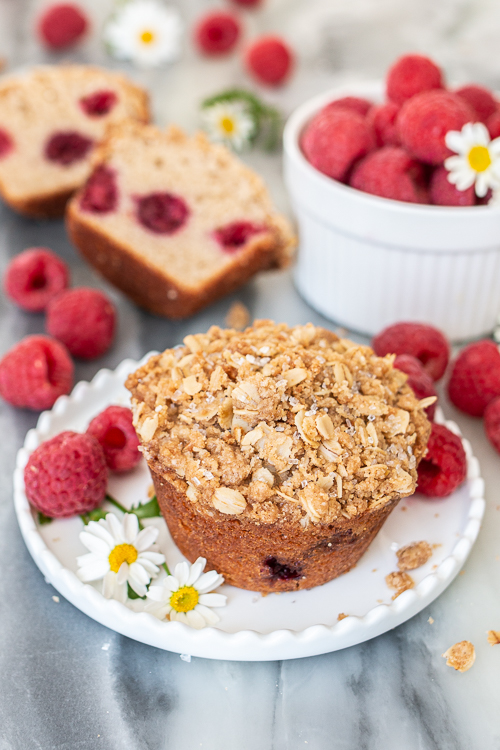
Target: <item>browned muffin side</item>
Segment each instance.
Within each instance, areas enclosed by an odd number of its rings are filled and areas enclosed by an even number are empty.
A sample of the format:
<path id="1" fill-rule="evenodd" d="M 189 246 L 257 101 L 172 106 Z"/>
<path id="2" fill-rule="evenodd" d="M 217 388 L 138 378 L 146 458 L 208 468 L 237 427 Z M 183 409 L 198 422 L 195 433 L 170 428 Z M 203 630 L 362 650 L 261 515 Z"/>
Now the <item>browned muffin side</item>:
<path id="1" fill-rule="evenodd" d="M 242 333 L 213 327 L 205 334 L 185 337 L 184 345 L 158 355 L 129 377 L 126 385 L 132 393 L 133 416 L 162 510 L 177 545 L 190 561 L 201 555 L 233 585 L 264 592 L 311 588 L 346 572 L 357 562 L 401 497 L 414 493 L 419 462 L 425 451 L 431 424 L 407 383 L 406 375 L 392 367 L 393 357 L 377 358 L 369 347 L 358 345 L 312 325 L 294 327 L 261 321 Z"/>

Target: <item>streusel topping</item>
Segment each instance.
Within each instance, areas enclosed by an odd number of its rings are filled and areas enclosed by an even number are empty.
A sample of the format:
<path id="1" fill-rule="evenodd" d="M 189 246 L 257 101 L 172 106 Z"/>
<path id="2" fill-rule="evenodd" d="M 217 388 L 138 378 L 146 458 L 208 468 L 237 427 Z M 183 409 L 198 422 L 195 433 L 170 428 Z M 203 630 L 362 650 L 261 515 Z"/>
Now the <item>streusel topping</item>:
<path id="1" fill-rule="evenodd" d="M 183 345 L 156 355 L 128 378 L 126 385 L 131 392 L 134 423 L 141 440 L 143 453 L 151 466 L 165 476 L 204 513 L 214 515 L 214 510 L 260 523 L 272 523 L 282 519 L 299 521 L 303 528 L 315 523 L 330 523 L 341 515 L 348 518 L 415 492 L 417 463 L 424 454 L 430 427 L 422 407 L 407 384 L 407 376 L 393 367 L 393 356 L 376 357 L 372 350 L 310 324 L 293 328 L 259 320 L 243 332 L 212 327 L 206 334 L 187 335 Z"/>

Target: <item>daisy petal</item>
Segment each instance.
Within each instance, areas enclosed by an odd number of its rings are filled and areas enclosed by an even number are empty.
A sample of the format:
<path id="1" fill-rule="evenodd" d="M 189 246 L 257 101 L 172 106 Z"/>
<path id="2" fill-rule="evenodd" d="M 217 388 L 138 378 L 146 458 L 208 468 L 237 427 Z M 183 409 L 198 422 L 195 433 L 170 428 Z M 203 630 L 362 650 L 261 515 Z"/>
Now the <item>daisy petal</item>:
<path id="1" fill-rule="evenodd" d="M 205 566 L 206 562 L 205 558 L 199 558 L 192 564 L 186 584 L 186 585 L 191 586 L 198 580 Z"/>
<path id="2" fill-rule="evenodd" d="M 177 591 L 180 587 L 180 583 L 178 579 L 174 576 L 171 575 L 166 577 L 162 584 L 165 590 L 170 594 L 175 591 Z"/>
<path id="3" fill-rule="evenodd" d="M 139 556 L 140 561 L 144 560 L 148 560 L 156 565 L 162 565 L 165 561 L 165 556 L 161 553 L 146 551 L 148 552 L 141 552 Z"/>
<path id="4" fill-rule="evenodd" d="M 448 148 L 453 151 L 460 154 L 465 152 L 465 146 L 462 134 L 460 131 L 448 131 L 445 136 L 445 143 Z"/>
<path id="5" fill-rule="evenodd" d="M 122 603 L 125 604 L 128 598 L 127 587 L 125 583 L 123 584 L 116 584 L 115 589 L 114 597 L 113 598 Z"/>
<path id="6" fill-rule="evenodd" d="M 221 594 L 213 593 L 203 594 L 199 597 L 199 604 L 210 607 L 221 607 L 226 606 L 227 596 Z"/>
<path id="7" fill-rule="evenodd" d="M 108 599 L 113 598 L 116 586 L 116 574 L 110 570 L 104 577 L 103 581 L 102 592 L 104 597 Z"/>
<path id="8" fill-rule="evenodd" d="M 138 563 L 147 571 L 150 576 L 157 575 L 159 571 L 159 567 L 147 559 L 139 558 Z"/>
<path id="9" fill-rule="evenodd" d="M 76 560 L 78 567 L 82 567 L 85 565 L 93 563 L 99 560 L 102 560 L 102 556 L 96 555 L 91 552 L 77 557 Z"/>
<path id="10" fill-rule="evenodd" d="M 108 556 L 111 550 L 108 544 L 104 541 L 93 534 L 86 531 L 82 531 L 79 536 L 80 540 L 89 551 L 101 556 Z"/>
<path id="11" fill-rule="evenodd" d="M 121 565 L 117 573 L 117 584 L 121 584 L 125 583 L 128 579 L 129 575 L 129 567 L 128 563 L 124 561 Z"/>
<path id="12" fill-rule="evenodd" d="M 123 529 L 122 525 L 117 517 L 112 513 L 108 513 L 105 519 L 108 525 L 108 529 L 113 537 L 114 542 L 113 545 L 118 544 L 125 543 L 126 539 L 124 538 Z"/>
<path id="13" fill-rule="evenodd" d="M 149 583 L 151 577 L 142 565 L 137 562 L 133 562 L 129 567 L 129 580 L 132 581 L 133 580 L 140 584 L 145 585 Z"/>
<path id="14" fill-rule="evenodd" d="M 210 609 L 203 605 L 199 604 L 195 606 L 195 610 L 199 612 L 205 620 L 207 624 L 212 626 L 216 624 L 220 620 L 219 616 Z"/>
<path id="15" fill-rule="evenodd" d="M 103 578 L 109 570 L 109 563 L 105 560 L 102 559 L 86 565 L 78 570 L 77 573 L 78 578 L 84 583 L 97 580 Z"/>
<path id="16" fill-rule="evenodd" d="M 146 550 L 155 542 L 157 538 L 159 533 L 158 529 L 152 526 L 148 526 L 139 532 L 135 541 L 135 546 L 140 553 Z"/>
<path id="17" fill-rule="evenodd" d="M 143 597 L 147 595 L 147 590 L 146 586 L 139 583 L 132 578 L 129 579 L 129 584 L 130 586 L 139 597 Z"/>
<path id="18" fill-rule="evenodd" d="M 165 595 L 165 590 L 163 586 L 150 586 L 147 593 L 147 598 L 156 603 L 158 602 L 160 603 L 165 601 L 167 597 Z"/>
<path id="19" fill-rule="evenodd" d="M 99 538 L 100 538 L 108 544 L 110 548 L 115 547 L 115 542 L 107 527 L 106 521 L 104 519 L 100 519 L 100 522 L 90 521 L 87 526 L 87 530 Z"/>
<path id="20" fill-rule="evenodd" d="M 139 531 L 139 524 L 138 519 L 136 515 L 132 513 L 125 513 L 123 520 L 123 531 L 126 543 L 133 544 L 135 541 Z"/>
<path id="21" fill-rule="evenodd" d="M 170 619 L 173 621 L 177 621 L 187 625 L 189 624 L 187 620 L 186 613 L 182 612 L 177 612 L 176 610 L 172 610 L 170 613 Z"/>
<path id="22" fill-rule="evenodd" d="M 196 587 L 197 590 L 200 594 L 207 593 L 222 584 L 224 580 L 222 576 L 213 570 L 208 572 L 201 576 L 197 582 Z"/>
<path id="23" fill-rule="evenodd" d="M 179 587 L 185 586 L 188 579 L 189 573 L 189 567 L 188 563 L 184 561 L 176 565 L 174 573 L 179 582 Z"/>
<path id="24" fill-rule="evenodd" d="M 189 625 L 195 629 L 201 629 L 206 626 L 206 622 L 200 612 L 195 610 L 191 610 L 186 613 L 187 620 Z"/>

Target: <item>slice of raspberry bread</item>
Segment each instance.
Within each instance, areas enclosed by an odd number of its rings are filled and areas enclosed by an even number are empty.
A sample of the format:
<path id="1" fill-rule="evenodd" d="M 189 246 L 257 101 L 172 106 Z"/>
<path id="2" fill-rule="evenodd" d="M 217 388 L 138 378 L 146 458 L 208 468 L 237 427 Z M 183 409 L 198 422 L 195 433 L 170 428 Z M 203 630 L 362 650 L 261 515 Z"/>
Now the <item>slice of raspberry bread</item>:
<path id="1" fill-rule="evenodd" d="M 145 121 L 149 119 L 148 98 L 146 93 L 121 75 L 94 67 L 73 65 L 38 67 L 25 74 L 10 77 L 0 83 L 0 194 L 11 207 L 26 215 L 43 218 L 62 216 L 68 197 L 86 181 L 91 169 L 90 161 L 95 145 L 101 141 L 108 125 L 129 118 Z"/>
<path id="2" fill-rule="evenodd" d="M 181 318 L 191 314 L 242 284 L 259 269 L 286 265 L 294 244 L 294 238 L 286 220 L 274 211 L 267 191 L 260 178 L 223 147 L 211 144 L 201 133 L 191 138 L 175 127 L 162 131 L 154 127 L 129 121 L 110 129 L 108 137 L 96 152 L 94 160 L 95 168 L 87 183 L 69 203 L 67 217 L 70 236 L 87 260 L 109 280 L 128 295 L 138 305 L 154 313 L 172 318 Z"/>

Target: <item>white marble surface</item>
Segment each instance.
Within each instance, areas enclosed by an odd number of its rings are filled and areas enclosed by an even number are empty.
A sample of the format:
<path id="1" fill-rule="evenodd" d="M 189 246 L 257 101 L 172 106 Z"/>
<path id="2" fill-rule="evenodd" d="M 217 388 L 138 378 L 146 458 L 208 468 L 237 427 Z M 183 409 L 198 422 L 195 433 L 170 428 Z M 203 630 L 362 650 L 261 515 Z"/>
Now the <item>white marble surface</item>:
<path id="1" fill-rule="evenodd" d="M 46 584 L 24 548 L 13 512 L 11 478 L 16 452 L 36 416 L 0 405 L 0 612 L 0 728 L 0 750 L 196 750 L 296 750 L 500 750 L 499 690 L 500 648 L 487 645 L 486 630 L 500 628 L 500 459 L 484 438 L 481 421 L 465 418 L 444 402 L 446 415 L 457 420 L 481 461 L 488 505 L 481 533 L 463 573 L 433 605 L 403 626 L 370 642 L 330 655 L 280 663 L 230 663 L 193 659 L 190 663 L 117 635 L 94 622 L 63 600 L 53 602 L 54 590 Z M 398 52 L 415 49 L 431 53 L 456 81 L 478 80 L 500 88 L 500 58 L 497 53 L 500 8 L 496 0 L 267 0 L 265 12 L 248 18 L 249 31 L 277 30 L 289 37 L 301 58 L 295 78 L 284 90 L 267 95 L 287 111 L 311 95 L 340 81 L 379 77 Z M 187 43 L 183 60 L 169 70 L 133 73 L 153 90 L 155 110 L 160 121 L 174 120 L 191 129 L 195 126 L 197 104 L 202 97 L 228 84 L 248 84 L 236 60 L 202 63 Z M 187 322 L 169 323 L 140 312 L 114 291 L 121 323 L 115 347 L 102 361 L 77 365 L 77 378 L 89 379 L 102 366 L 114 367 L 125 356 L 137 357 L 149 349 L 174 345 L 187 333 L 222 323 L 231 300 L 225 299 Z M 0 274 L 11 257 L 29 245 L 49 245 L 71 263 L 74 283 L 103 286 L 70 246 L 61 222 L 29 222 L 0 207 Z M 256 316 L 283 320 L 291 324 L 323 321 L 296 295 L 289 274 L 272 273 L 257 279 L 232 298 L 242 299 Z M 33 11 L 42 4 L 25 0 L 0 0 L 0 55 L 6 55 L 11 67 L 50 59 L 32 38 Z M 23 314 L 2 298 L 0 355 L 24 334 L 43 331 L 43 317 Z M 468 638 L 476 645 L 477 661 L 470 671 L 462 675 L 445 666 L 441 655 L 453 642 Z M 253 154 L 247 159 L 268 179 L 277 203 L 287 211 L 287 201 L 280 177 L 280 158 Z M 202 10 L 218 4 L 209 0 L 177 0 L 187 24 Z M 70 59 L 110 63 L 95 39 Z M 82 0 L 99 24 L 109 11 L 109 0 Z"/>

